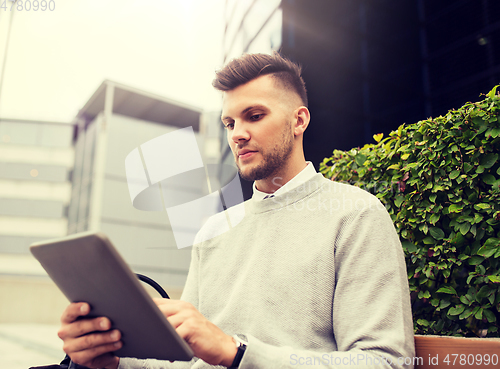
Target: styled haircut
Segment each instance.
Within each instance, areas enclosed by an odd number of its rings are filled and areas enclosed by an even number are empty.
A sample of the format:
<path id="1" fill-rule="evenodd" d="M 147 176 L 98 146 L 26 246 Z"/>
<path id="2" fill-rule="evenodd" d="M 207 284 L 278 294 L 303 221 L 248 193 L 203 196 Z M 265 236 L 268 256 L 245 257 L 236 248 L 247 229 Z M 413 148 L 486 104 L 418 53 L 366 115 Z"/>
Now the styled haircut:
<path id="1" fill-rule="evenodd" d="M 216 72 L 216 77 L 212 83 L 213 87 L 221 91 L 230 91 L 258 77 L 265 75 L 271 75 L 286 89 L 296 92 L 302 100 L 302 104 L 307 107 L 308 103 L 305 83 L 301 75 L 301 67 L 297 64 L 285 58 L 275 51 L 272 55 L 264 54 L 245 54 L 238 58 L 233 59 L 220 70 Z"/>

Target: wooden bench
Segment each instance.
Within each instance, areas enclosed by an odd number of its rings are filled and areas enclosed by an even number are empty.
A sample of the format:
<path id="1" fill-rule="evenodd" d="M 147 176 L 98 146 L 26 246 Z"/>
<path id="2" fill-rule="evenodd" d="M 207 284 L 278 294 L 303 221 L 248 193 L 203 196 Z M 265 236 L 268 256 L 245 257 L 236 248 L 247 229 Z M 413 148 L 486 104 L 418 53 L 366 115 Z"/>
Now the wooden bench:
<path id="1" fill-rule="evenodd" d="M 449 369 L 458 368 L 462 369 L 475 368 L 482 368 L 487 369 L 500 368 L 500 338 L 469 338 L 442 336 L 421 335 L 415 335 L 415 356 L 414 361 L 415 369 L 438 369 L 445 368 Z"/>

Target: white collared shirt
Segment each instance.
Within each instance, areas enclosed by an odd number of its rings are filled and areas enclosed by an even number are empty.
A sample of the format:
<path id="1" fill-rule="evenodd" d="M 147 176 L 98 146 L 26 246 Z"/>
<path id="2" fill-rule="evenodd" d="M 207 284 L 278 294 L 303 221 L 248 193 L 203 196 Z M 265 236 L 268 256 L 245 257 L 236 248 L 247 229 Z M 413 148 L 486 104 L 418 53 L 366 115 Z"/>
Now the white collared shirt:
<path id="1" fill-rule="evenodd" d="M 259 201 L 285 193 L 295 188 L 304 183 L 313 177 L 317 173 L 312 162 L 308 161 L 306 167 L 290 180 L 277 190 L 273 193 L 266 193 L 261 191 L 256 188 L 255 181 L 253 184 L 253 194 L 252 199 Z"/>

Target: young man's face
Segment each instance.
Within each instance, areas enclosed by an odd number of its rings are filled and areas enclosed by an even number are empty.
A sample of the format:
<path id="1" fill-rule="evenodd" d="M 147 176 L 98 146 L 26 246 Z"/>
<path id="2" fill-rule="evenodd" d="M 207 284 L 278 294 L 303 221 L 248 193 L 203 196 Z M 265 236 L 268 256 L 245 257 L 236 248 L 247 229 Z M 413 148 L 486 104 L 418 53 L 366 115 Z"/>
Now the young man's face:
<path id="1" fill-rule="evenodd" d="M 278 83 L 269 75 L 264 75 L 234 89 L 224 93 L 222 120 L 227 130 L 227 138 L 234 155 L 241 177 L 247 180 L 273 179 L 273 177 L 278 177 L 281 170 L 286 167 L 288 161 L 294 149 L 294 135 L 291 122 L 293 117 L 293 106 L 290 101 L 290 92 L 280 88 Z"/>

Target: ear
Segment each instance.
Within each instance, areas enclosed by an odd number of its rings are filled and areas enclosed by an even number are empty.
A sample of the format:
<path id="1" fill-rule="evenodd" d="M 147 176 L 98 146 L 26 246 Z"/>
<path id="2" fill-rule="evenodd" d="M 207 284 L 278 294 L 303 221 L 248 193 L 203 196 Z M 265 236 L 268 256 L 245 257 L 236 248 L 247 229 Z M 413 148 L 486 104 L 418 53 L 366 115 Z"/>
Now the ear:
<path id="1" fill-rule="evenodd" d="M 308 126 L 310 119 L 310 113 L 307 107 L 303 106 L 300 106 L 294 113 L 294 123 L 293 128 L 294 134 L 296 137 L 302 135 Z"/>

